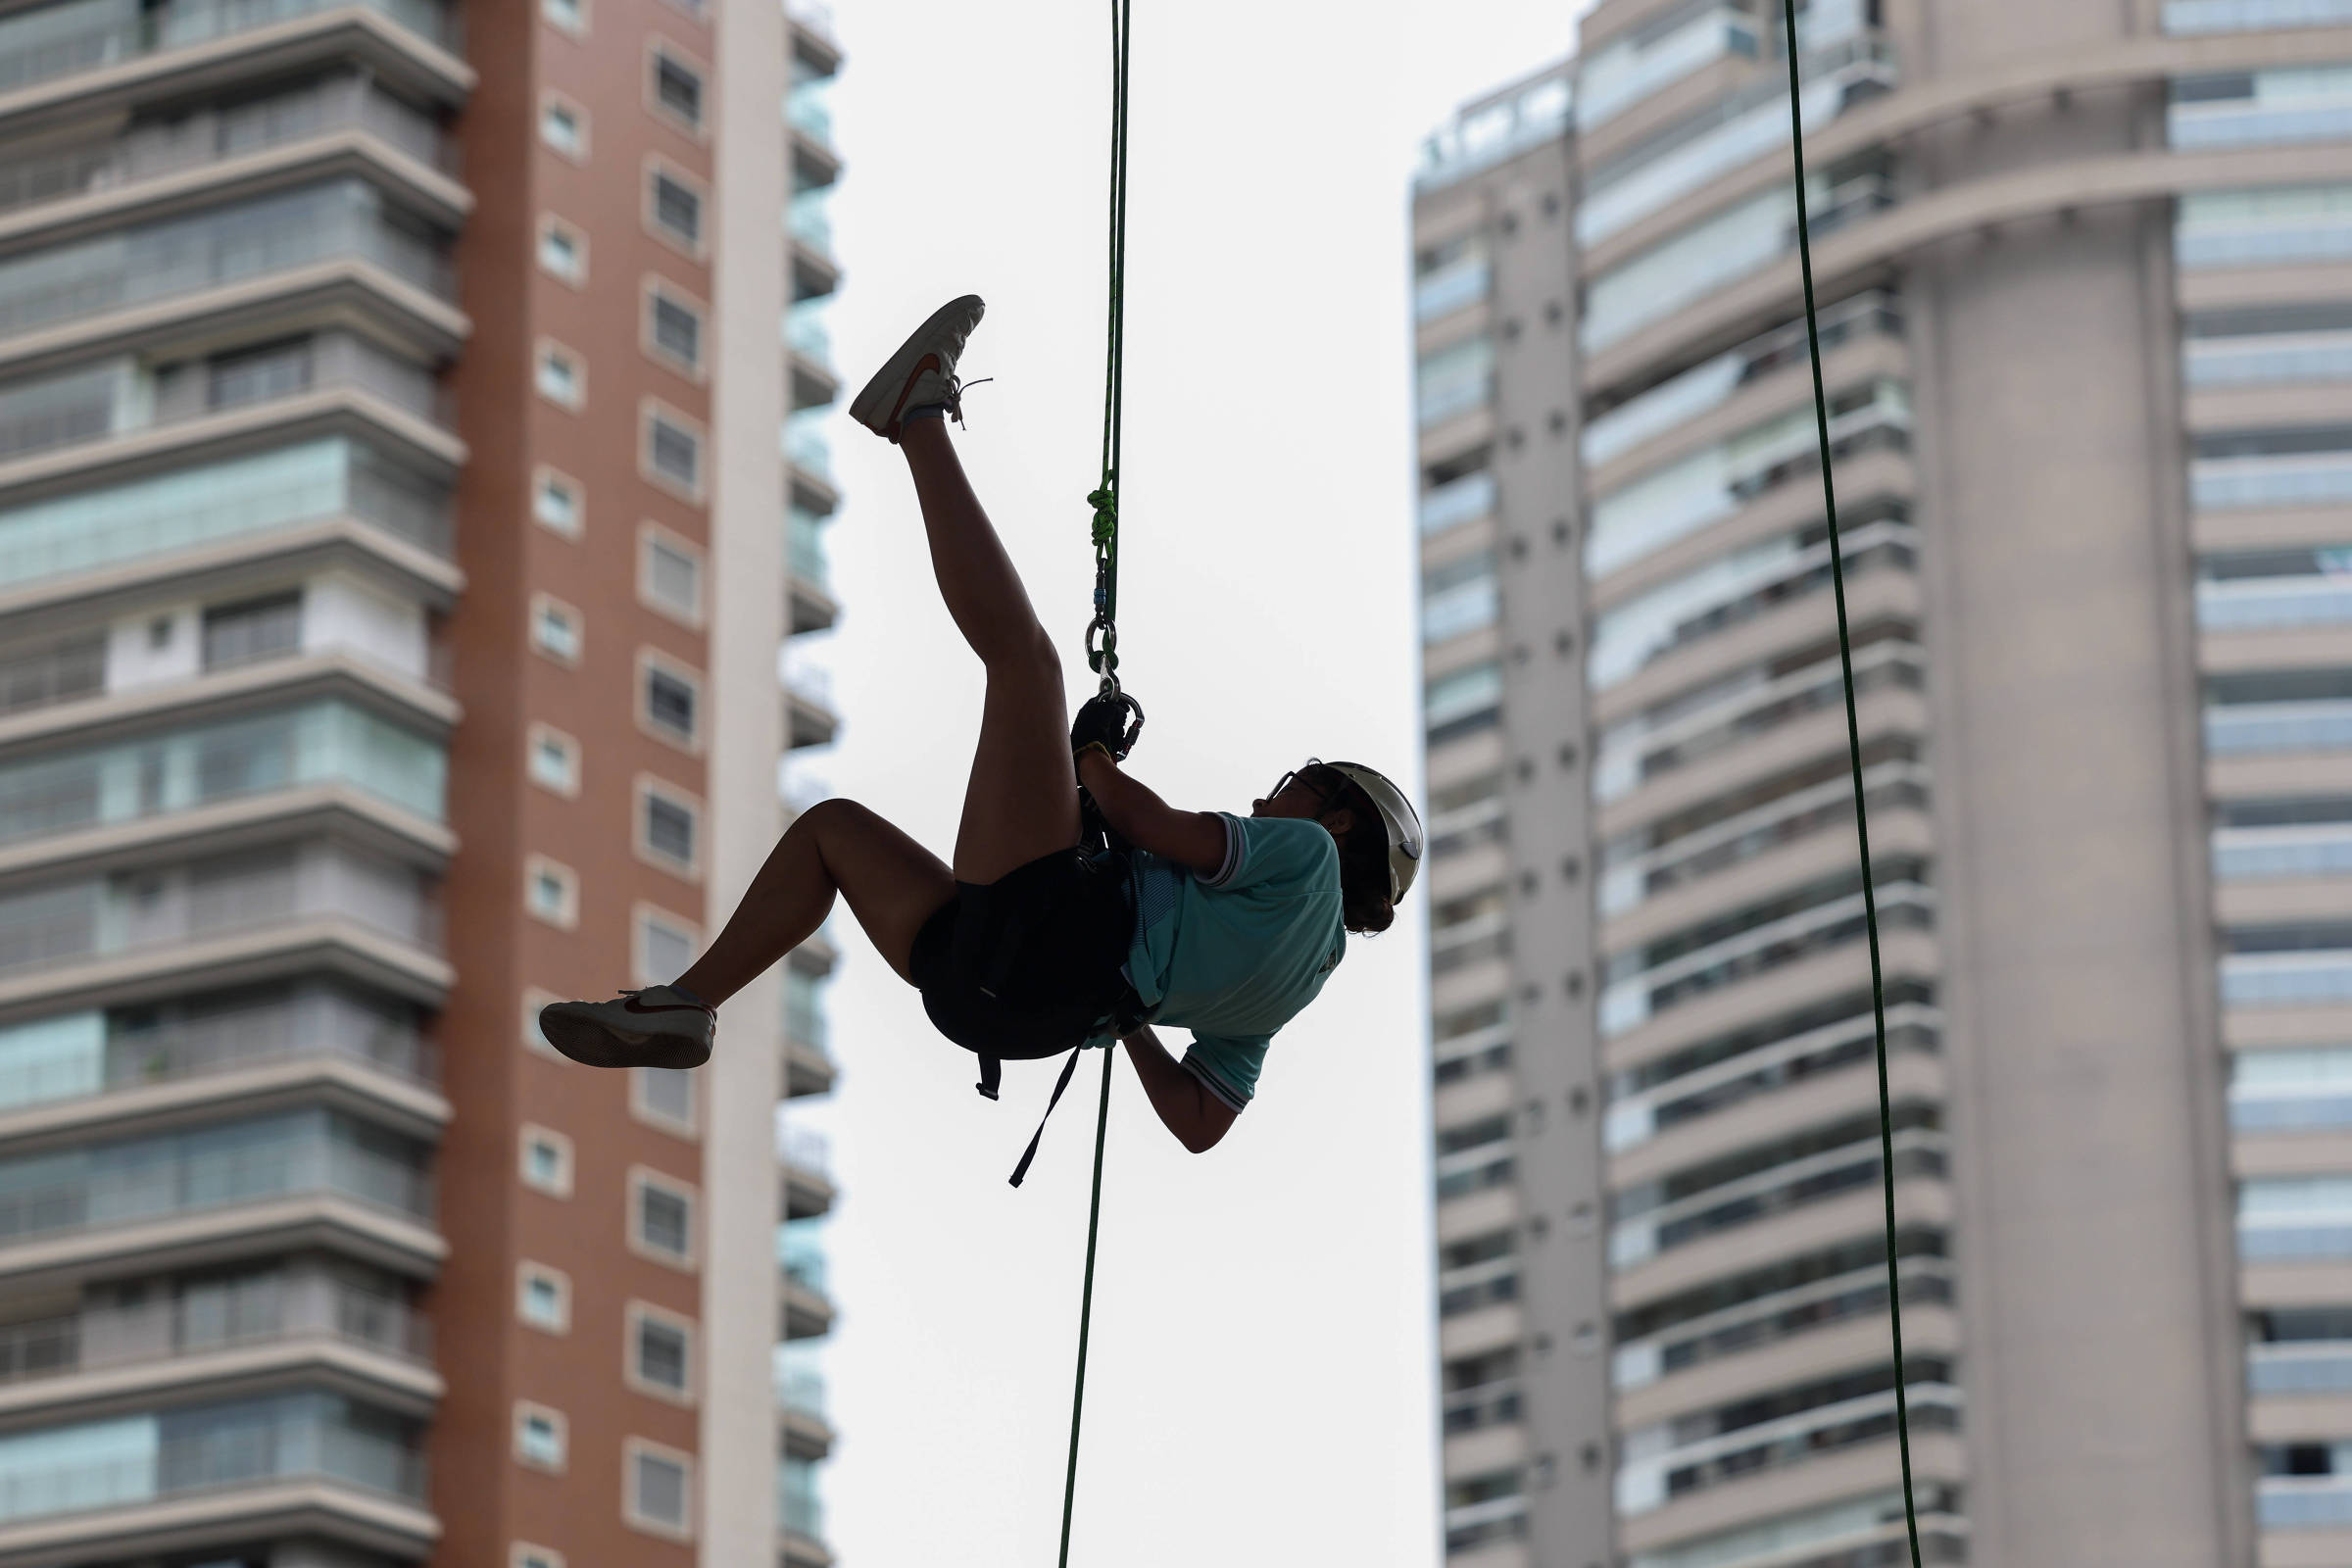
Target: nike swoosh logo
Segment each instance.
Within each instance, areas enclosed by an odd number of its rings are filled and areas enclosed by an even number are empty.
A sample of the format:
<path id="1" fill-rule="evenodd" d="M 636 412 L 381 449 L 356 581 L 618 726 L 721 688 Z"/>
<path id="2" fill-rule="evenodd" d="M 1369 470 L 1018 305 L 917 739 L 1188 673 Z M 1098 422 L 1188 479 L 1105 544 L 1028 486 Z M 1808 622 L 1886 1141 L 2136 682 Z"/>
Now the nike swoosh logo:
<path id="1" fill-rule="evenodd" d="M 644 1004 L 633 997 L 624 1000 L 624 1010 L 631 1013 L 648 1014 L 678 1012 L 708 1013 L 710 1009 L 690 1004 Z"/>

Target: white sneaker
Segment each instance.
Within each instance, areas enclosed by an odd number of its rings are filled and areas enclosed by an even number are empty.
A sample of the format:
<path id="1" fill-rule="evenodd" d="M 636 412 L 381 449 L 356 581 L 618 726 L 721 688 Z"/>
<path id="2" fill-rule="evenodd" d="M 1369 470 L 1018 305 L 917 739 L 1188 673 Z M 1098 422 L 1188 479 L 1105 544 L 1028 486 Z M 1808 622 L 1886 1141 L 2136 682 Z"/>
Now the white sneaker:
<path id="1" fill-rule="evenodd" d="M 967 338 L 985 314 L 984 302 L 976 295 L 966 295 L 944 306 L 919 326 L 854 399 L 849 412 L 854 419 L 895 443 L 900 439 L 906 409 L 942 404 L 960 421 L 959 395 L 961 384 L 955 371 Z"/>
<path id="2" fill-rule="evenodd" d="M 699 1067 L 709 1060 L 715 1039 L 715 1010 L 667 985 L 626 992 L 610 1002 L 562 1002 L 545 1005 L 538 1016 L 542 1032 L 561 1054 L 585 1065 L 613 1068 L 647 1066 L 680 1069 Z"/>

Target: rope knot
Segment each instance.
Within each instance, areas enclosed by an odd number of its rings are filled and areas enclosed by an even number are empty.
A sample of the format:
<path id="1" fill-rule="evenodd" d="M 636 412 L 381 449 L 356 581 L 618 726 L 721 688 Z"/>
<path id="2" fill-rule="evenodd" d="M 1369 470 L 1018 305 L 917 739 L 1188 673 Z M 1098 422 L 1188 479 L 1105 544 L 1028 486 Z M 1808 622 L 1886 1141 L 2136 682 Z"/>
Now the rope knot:
<path id="1" fill-rule="evenodd" d="M 1093 510 L 1093 542 L 1098 549 L 1106 548 L 1114 542 L 1117 524 L 1117 498 L 1115 490 L 1104 486 L 1089 493 L 1086 499 Z"/>

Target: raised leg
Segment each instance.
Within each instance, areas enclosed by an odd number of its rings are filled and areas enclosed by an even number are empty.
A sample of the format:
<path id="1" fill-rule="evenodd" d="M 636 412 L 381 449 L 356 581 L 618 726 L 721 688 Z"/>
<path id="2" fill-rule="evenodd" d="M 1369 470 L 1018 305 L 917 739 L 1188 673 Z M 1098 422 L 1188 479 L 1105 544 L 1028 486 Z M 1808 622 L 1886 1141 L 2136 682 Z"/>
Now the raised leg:
<path id="1" fill-rule="evenodd" d="M 941 417 L 908 422 L 900 441 L 916 485 L 937 582 L 953 618 L 987 669 L 981 729 L 954 854 L 954 877 L 974 885 L 994 882 L 1028 861 L 1078 843 L 1082 829 L 1068 741 L 1068 712 L 1058 650 L 1039 620 L 1015 569 L 968 482 Z"/>
<path id="2" fill-rule="evenodd" d="M 871 942 L 902 978 L 910 980 L 909 959 L 914 940 L 925 921 L 955 895 L 955 877 L 935 856 L 880 815 L 854 802 L 836 799 L 813 806 L 791 824 L 708 950 L 676 983 L 716 1007 L 815 932 L 841 893 Z"/>

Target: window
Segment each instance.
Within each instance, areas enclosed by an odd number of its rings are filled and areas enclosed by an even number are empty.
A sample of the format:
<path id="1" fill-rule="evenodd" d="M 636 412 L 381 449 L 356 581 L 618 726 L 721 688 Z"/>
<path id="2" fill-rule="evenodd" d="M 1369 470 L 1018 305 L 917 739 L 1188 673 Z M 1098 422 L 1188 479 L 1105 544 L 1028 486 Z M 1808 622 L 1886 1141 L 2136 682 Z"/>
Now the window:
<path id="1" fill-rule="evenodd" d="M 698 256 L 703 242 L 703 195 L 697 184 L 679 171 L 658 163 L 648 170 L 647 220 L 656 234 Z"/>
<path id="2" fill-rule="evenodd" d="M 699 135 L 703 127 L 705 86 L 703 72 L 680 56 L 671 46 L 657 41 L 650 50 L 651 80 L 649 88 L 655 109 Z"/>
<path id="3" fill-rule="evenodd" d="M 665 984 L 675 979 L 692 965 L 700 935 L 693 925 L 649 906 L 640 906 L 636 913 L 634 963 L 641 984 Z"/>
<path id="4" fill-rule="evenodd" d="M 589 28 L 588 0 L 542 0 L 541 11 L 545 20 L 560 29 L 575 36 L 583 36 Z"/>
<path id="5" fill-rule="evenodd" d="M 509 1568 L 565 1568 L 565 1560 L 563 1554 L 555 1549 L 527 1543 L 517 1543 L 512 1544 Z"/>
<path id="6" fill-rule="evenodd" d="M 683 1070 L 648 1067 L 636 1069 L 633 1077 L 631 1103 L 633 1112 L 641 1119 L 673 1132 L 693 1132 L 697 1124 L 694 1074 Z"/>
<path id="7" fill-rule="evenodd" d="M 702 436 L 700 430 L 679 414 L 651 404 L 645 408 L 642 460 L 648 478 L 692 500 L 701 500 L 702 482 Z"/>
<path id="8" fill-rule="evenodd" d="M 540 267 L 552 275 L 576 286 L 585 282 L 587 276 L 589 246 L 588 236 L 575 226 L 551 214 L 540 218 L 537 254 Z"/>
<path id="9" fill-rule="evenodd" d="M 690 749 L 698 743 L 700 678 L 648 651 L 641 655 L 640 714 L 643 724 L 658 736 Z"/>
<path id="10" fill-rule="evenodd" d="M 563 1334 L 568 1331 L 569 1280 L 563 1272 L 546 1265 L 524 1260 L 517 1265 L 516 1313 L 523 1323 L 553 1334 Z"/>
<path id="11" fill-rule="evenodd" d="M 567 410 L 578 411 L 585 403 L 586 368 L 578 355 L 563 345 L 544 339 L 538 344 L 535 370 L 535 386 L 540 395 Z"/>
<path id="12" fill-rule="evenodd" d="M 692 1535 L 689 1508 L 693 1477 L 691 1456 L 631 1438 L 626 1445 L 624 1517 L 631 1525 L 650 1532 L 682 1539 Z"/>
<path id="13" fill-rule="evenodd" d="M 637 850 L 642 857 L 674 873 L 691 876 L 698 869 L 699 828 L 699 807 L 689 796 L 656 779 L 641 776 L 637 782 Z"/>
<path id="14" fill-rule="evenodd" d="M 544 857 L 533 855 L 526 859 L 525 876 L 526 906 L 533 915 L 564 930 L 574 928 L 577 918 L 577 877 L 571 869 Z"/>
<path id="15" fill-rule="evenodd" d="M 640 526 L 639 596 L 643 604 L 686 624 L 700 626 L 703 616 L 703 552 L 688 540 L 649 522 Z"/>
<path id="16" fill-rule="evenodd" d="M 215 356 L 206 365 L 208 409 L 220 410 L 290 396 L 308 389 L 314 380 L 310 340 L 299 338 Z"/>
<path id="17" fill-rule="evenodd" d="M 645 291 L 646 315 L 644 343 L 649 356 L 670 365 L 689 375 L 701 375 L 701 347 L 704 314 L 698 305 L 658 279 L 649 279 Z"/>
<path id="18" fill-rule="evenodd" d="M 572 1144 L 567 1137 L 551 1129 L 525 1123 L 520 1129 L 518 1138 L 520 1177 L 526 1186 L 559 1198 L 568 1198 L 572 1191 Z"/>
<path id="19" fill-rule="evenodd" d="M 583 622 L 579 611 L 543 594 L 533 596 L 531 637 L 535 649 L 563 663 L 576 664 L 581 657 L 584 635 Z"/>
<path id="20" fill-rule="evenodd" d="M 526 1047 L 559 1059 L 564 1059 L 547 1039 L 540 1025 L 539 1014 L 543 1007 L 563 999 L 550 992 L 535 988 L 526 988 L 521 999 L 520 1038 Z"/>
<path id="21" fill-rule="evenodd" d="M 298 591 L 205 610 L 202 618 L 202 666 L 210 670 L 298 652 L 302 628 L 302 594 Z"/>
<path id="22" fill-rule="evenodd" d="M 587 153 L 588 133 L 588 114 L 583 107 L 557 94 L 549 93 L 543 97 L 540 115 L 540 132 L 542 140 L 552 149 L 574 161 L 584 161 Z"/>
<path id="23" fill-rule="evenodd" d="M 561 534 L 577 538 L 582 531 L 584 520 L 584 501 L 581 488 L 577 481 L 553 469 L 542 467 L 535 471 L 533 490 L 533 516 L 538 522 Z"/>
<path id="24" fill-rule="evenodd" d="M 528 745 L 528 772 L 532 782 L 567 798 L 577 797 L 580 785 L 580 746 L 572 737 L 544 724 L 533 724 L 530 731 Z"/>
<path id="25" fill-rule="evenodd" d="M 690 1188 L 643 1169 L 631 1171 L 630 1245 L 634 1250 L 662 1261 L 690 1267 L 693 1261 L 694 1196 Z"/>
<path id="26" fill-rule="evenodd" d="M 564 1417 L 559 1411 L 527 1401 L 517 1400 L 514 1406 L 514 1441 L 515 1458 L 523 1464 L 553 1473 L 562 1473 L 564 1466 L 566 1440 Z"/>
<path id="27" fill-rule="evenodd" d="M 684 1399 L 690 1396 L 693 1329 L 689 1321 L 642 1302 L 631 1302 L 628 1307 L 627 1355 L 623 1378 L 632 1386 L 670 1398 Z"/>

